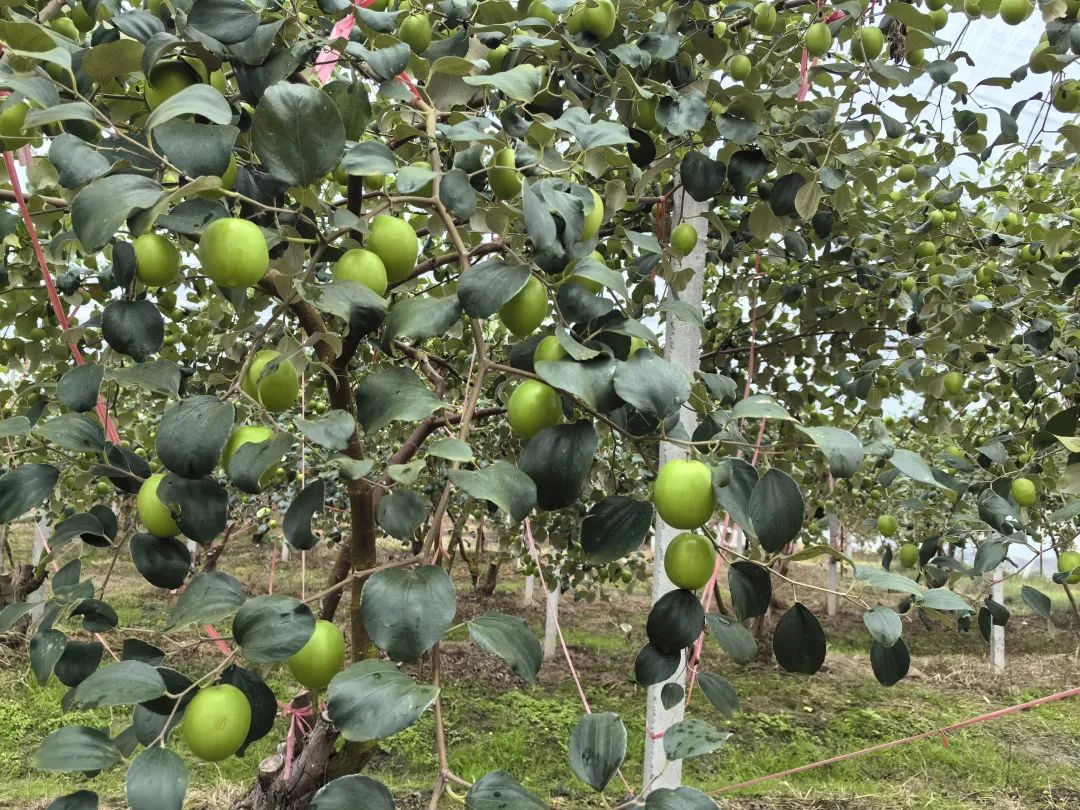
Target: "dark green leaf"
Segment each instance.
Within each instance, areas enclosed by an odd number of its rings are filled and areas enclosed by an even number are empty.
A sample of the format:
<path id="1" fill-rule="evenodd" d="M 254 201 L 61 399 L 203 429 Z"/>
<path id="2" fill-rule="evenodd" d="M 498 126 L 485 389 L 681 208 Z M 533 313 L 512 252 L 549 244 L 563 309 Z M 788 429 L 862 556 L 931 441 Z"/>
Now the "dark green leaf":
<path id="1" fill-rule="evenodd" d="M 596 452 L 598 438 L 591 421 L 584 420 L 573 424 L 557 425 L 543 429 L 530 439 L 518 462 L 518 467 L 530 477 L 536 486 L 536 499 L 538 507 L 548 510 L 563 508 L 576 502 L 589 475 Z"/>
<path id="2" fill-rule="evenodd" d="M 56 393 L 57 397 L 70 411 L 85 412 L 92 410 L 97 404 L 100 386 L 104 375 L 105 367 L 98 364 L 88 363 L 74 368 L 63 375 L 57 384 Z"/>
<path id="3" fill-rule="evenodd" d="M 1051 620 L 1051 609 L 1052 603 L 1049 597 L 1033 587 L 1023 585 L 1021 588 L 1021 597 L 1023 601 L 1034 613 L 1047 620 Z"/>
<path id="4" fill-rule="evenodd" d="M 390 661 L 364 660 L 351 666 L 333 678 L 328 689 L 328 715 L 346 740 L 360 742 L 387 737 L 412 725 L 435 700 L 439 690 L 429 685 L 419 685 Z"/>
<path id="5" fill-rule="evenodd" d="M 217 125 L 225 125 L 230 124 L 233 114 L 229 104 L 218 90 L 210 85 L 198 83 L 188 86 L 166 100 L 152 111 L 145 124 L 147 130 L 153 130 L 182 116 L 194 115 L 205 119 Z M 232 137 L 235 139 L 235 131 Z M 173 133 L 179 132 L 174 129 Z"/>
<path id="6" fill-rule="evenodd" d="M 646 631 L 650 644 L 662 653 L 671 654 L 688 647 L 696 641 L 703 631 L 705 618 L 701 603 L 693 592 L 683 589 L 675 589 L 662 596 L 653 604 L 647 620 Z"/>
<path id="7" fill-rule="evenodd" d="M 636 657 L 634 666 L 635 674 L 635 681 L 640 685 L 646 687 L 661 683 L 673 676 L 682 664 L 682 651 L 662 652 L 650 643 L 643 646 Z"/>
<path id="8" fill-rule="evenodd" d="M 804 514 L 804 503 L 802 494 L 794 480 L 785 472 L 772 468 L 756 483 L 750 495 L 749 512 L 753 528 L 762 546 L 767 552 L 776 553 L 796 538 L 801 530 Z"/>
<path id="9" fill-rule="evenodd" d="M 706 626 L 708 630 L 716 639 L 722 648 L 736 664 L 749 664 L 757 658 L 757 645 L 749 630 L 743 625 L 726 616 L 719 614 L 710 613 L 706 615 Z"/>
<path id="10" fill-rule="evenodd" d="M 95 252 L 103 248 L 132 212 L 153 207 L 163 194 L 163 188 L 151 178 L 135 174 L 119 174 L 97 179 L 81 190 L 72 201 L 71 208 L 72 226 L 85 251 Z"/>
<path id="11" fill-rule="evenodd" d="M 570 764 L 575 773 L 595 790 L 601 793 L 618 770 L 625 758 L 627 739 L 626 728 L 618 715 L 610 712 L 584 714 L 575 727 L 570 738 Z"/>
<path id="12" fill-rule="evenodd" d="M 343 410 L 332 410 L 324 415 L 312 420 L 297 417 L 294 421 L 301 432 L 311 443 L 333 450 L 343 451 L 347 448 L 349 440 L 356 428 L 355 421 L 351 414 Z"/>
<path id="13" fill-rule="evenodd" d="M 652 524 L 653 508 L 650 502 L 636 500 L 626 496 L 612 495 L 604 498 L 591 506 L 581 525 L 581 547 L 587 558 L 594 563 L 607 563 L 621 558 L 638 549 L 648 535 Z"/>
<path id="14" fill-rule="evenodd" d="M 232 430 L 235 417 L 235 406 L 210 395 L 196 395 L 175 403 L 165 410 L 157 431 L 156 452 L 164 465 L 179 476 L 194 479 L 209 475 L 217 465 Z"/>
<path id="15" fill-rule="evenodd" d="M 339 113 L 330 97 L 311 85 L 280 82 L 267 89 L 256 108 L 252 126 L 253 148 L 266 170 L 279 179 L 293 186 L 304 186 L 324 176 L 339 163 L 345 144 L 345 130 Z M 310 137 L 317 132 L 319 137 Z"/>
<path id="16" fill-rule="evenodd" d="M 235 578 L 222 572 L 212 571 L 198 574 L 194 577 L 179 597 L 170 615 L 166 630 L 176 629 L 192 624 L 214 623 L 231 615 L 243 604 L 245 599 L 242 587 Z"/>
<path id="17" fill-rule="evenodd" d="M 98 797 L 96 793 L 86 790 L 80 790 L 59 798 L 49 804 L 46 810 L 98 810 L 99 806 Z"/>
<path id="18" fill-rule="evenodd" d="M 164 651 L 139 639 L 130 638 L 124 640 L 121 655 L 121 660 L 138 660 L 153 666 L 160 666 L 165 657 Z"/>
<path id="19" fill-rule="evenodd" d="M 101 317 L 101 326 L 102 336 L 112 349 L 141 362 L 161 348 L 164 340 L 164 319 L 154 303 L 146 299 L 135 301 L 113 301 L 106 305 Z"/>
<path id="20" fill-rule="evenodd" d="M 677 412 L 690 396 L 690 382 L 685 372 L 652 352 L 637 352 L 627 360 L 617 364 L 614 376 L 614 387 L 618 396 L 642 413 L 661 420 Z"/>
<path id="21" fill-rule="evenodd" d="M 771 579 L 767 568 L 755 563 L 741 561 L 731 564 L 728 573 L 728 586 L 731 596 L 732 603 L 739 621 L 762 615 L 769 609 L 772 594 Z"/>
<path id="22" fill-rule="evenodd" d="M 67 133 L 63 133 L 52 140 L 48 154 L 50 161 L 57 170 L 59 184 L 66 189 L 77 189 L 106 173 L 110 167 L 109 159 L 93 149 L 83 140 Z"/>
<path id="23" fill-rule="evenodd" d="M 396 490 L 383 496 L 379 501 L 377 511 L 378 525 L 392 537 L 403 539 L 411 538 L 416 529 L 422 525 L 427 517 L 428 505 L 415 491 L 407 490 Z"/>
<path id="24" fill-rule="evenodd" d="M 261 442 L 246 442 L 236 449 L 228 461 L 228 474 L 235 487 L 243 492 L 254 494 L 261 492 L 264 478 L 269 470 L 279 464 L 283 456 L 296 441 L 292 435 L 279 431 L 271 439 Z"/>
<path id="25" fill-rule="evenodd" d="M 645 810 L 717 810 L 717 805 L 706 795 L 696 788 L 682 786 L 674 789 L 664 788 L 656 789 L 650 792 L 645 803 Z"/>
<path id="26" fill-rule="evenodd" d="M 44 502 L 48 498 L 55 486 L 59 477 L 59 472 L 55 467 L 45 464 L 21 464 L 0 477 L 0 524 L 8 523 Z"/>
<path id="27" fill-rule="evenodd" d="M 71 726 L 58 729 L 47 736 L 34 754 L 33 767 L 39 770 L 48 771 L 69 772 L 102 770 L 120 761 L 121 753 L 110 740 L 107 734 L 97 729 L 80 726 Z"/>
<path id="28" fill-rule="evenodd" d="M 157 497 L 176 517 L 177 526 L 184 535 L 198 543 L 208 544 L 223 531 L 227 523 L 228 492 L 219 484 L 212 479 L 190 479 L 168 472 L 158 486 Z"/>
<path id="29" fill-rule="evenodd" d="M 736 691 L 727 679 L 707 671 L 703 671 L 698 673 L 698 683 L 703 693 L 712 705 L 724 716 L 739 712 L 739 700 Z"/>
<path id="30" fill-rule="evenodd" d="M 665 709 L 670 709 L 682 702 L 685 696 L 685 690 L 683 686 L 676 682 L 669 682 L 662 685 L 660 696 L 661 702 Z"/>
<path id="31" fill-rule="evenodd" d="M 451 470 L 448 475 L 452 483 L 471 497 L 493 503 L 509 515 L 515 524 L 519 522 L 535 507 L 537 495 L 535 485 L 530 477 L 510 463 L 499 460 L 480 470 Z"/>
<path id="32" fill-rule="evenodd" d="M 60 448 L 78 453 L 99 453 L 104 451 L 105 445 L 104 431 L 98 422 L 80 413 L 64 413 L 34 427 L 33 432 L 40 437 Z"/>
<path id="33" fill-rule="evenodd" d="M 141 661 L 128 660 L 113 663 L 95 672 L 86 679 L 75 689 L 74 703 L 85 708 L 97 708 L 133 704 L 153 699 L 165 694 L 166 687 L 158 670 Z"/>
<path id="34" fill-rule="evenodd" d="M 427 565 L 413 570 L 393 569 L 377 572 L 366 581 L 362 590 L 361 612 L 365 628 L 374 643 L 396 661 L 416 661 L 439 640 L 452 623 L 456 610 L 456 598 L 452 580 L 440 566 Z"/>
<path id="35" fill-rule="evenodd" d="M 187 15 L 187 24 L 209 35 L 221 43 L 229 44 L 242 42 L 250 37 L 259 26 L 260 16 L 243 0 L 194 0 Z"/>
<path id="36" fill-rule="evenodd" d="M 188 783 L 188 771 L 182 759 L 176 753 L 164 748 L 157 747 L 144 750 L 129 766 L 125 782 L 128 805 L 133 810 L 180 810 L 183 805 Z"/>
<path id="37" fill-rule="evenodd" d="M 384 350 L 392 355 L 394 339 L 408 340 L 407 339 L 421 340 L 443 335 L 459 322 L 462 312 L 461 306 L 456 295 L 441 297 L 415 296 L 401 300 L 392 307 L 383 329 L 382 343 Z"/>
<path id="38" fill-rule="evenodd" d="M 372 373 L 362 380 L 356 391 L 357 416 L 366 434 L 372 434 L 394 421 L 419 421 L 446 405 L 430 391 L 410 368 L 398 367 L 388 370 Z"/>
<path id="39" fill-rule="evenodd" d="M 272 663 L 284 660 L 300 650 L 312 636 L 316 622 L 315 616 L 307 605 L 293 598 L 279 595 L 264 595 L 247 599 L 233 618 L 233 636 L 242 649 L 245 658 L 256 663 Z"/>
<path id="40" fill-rule="evenodd" d="M 534 794 L 526 789 L 511 776 L 503 771 L 493 771 L 486 774 L 474 783 L 465 796 L 465 810 L 549 810 L 549 806 Z"/>
<path id="41" fill-rule="evenodd" d="M 690 151 L 685 155 L 680 166 L 680 174 L 683 186 L 688 194 L 696 201 L 703 202 L 718 194 L 723 184 L 725 175 L 725 168 L 723 164 L 713 159 L 703 152 L 697 151 Z"/>
<path id="42" fill-rule="evenodd" d="M 322 508 L 325 495 L 325 482 L 320 478 L 303 489 L 289 506 L 283 519 L 283 532 L 290 545 L 300 550 L 310 550 L 318 543 L 319 537 L 312 532 L 311 525 L 315 512 Z"/>
<path id="43" fill-rule="evenodd" d="M 875 678 L 884 686 L 892 686 L 906 675 L 910 666 L 910 658 L 906 643 L 900 638 L 891 646 L 885 646 L 875 639 L 871 642 L 870 659 Z"/>
<path id="44" fill-rule="evenodd" d="M 498 260 L 491 260 L 472 268 L 461 276 L 458 287 L 458 297 L 466 314 L 475 318 L 486 318 L 491 316 L 515 295 L 523 289 L 531 274 L 529 266 L 524 264 L 508 265 Z"/>
<path id="45" fill-rule="evenodd" d="M 826 640 L 824 632 L 815 615 L 801 603 L 797 602 L 783 614 L 774 631 L 773 646 L 774 654 L 777 662 L 785 671 L 813 674 L 819 670 L 824 661 L 826 653 Z"/>
<path id="46" fill-rule="evenodd" d="M 542 650 L 539 641 L 523 619 L 495 611 L 490 611 L 468 622 L 470 634 L 475 643 L 483 650 L 496 654 L 508 663 L 515 675 L 530 684 L 534 682 L 542 663 Z"/>
<path id="47" fill-rule="evenodd" d="M 453 168 L 442 176 L 439 188 L 439 197 L 451 214 L 457 218 L 467 220 L 471 218 L 476 209 L 477 195 L 470 182 L 469 175 L 463 170 L 459 168 Z"/>
<path id="48" fill-rule="evenodd" d="M 90 632 L 106 632 L 116 627 L 119 622 L 118 616 L 113 608 L 104 602 L 96 599 L 84 598 L 72 610 L 72 617 L 83 617 L 83 628 Z M 92 586 L 89 587 L 92 593 Z"/>
<path id="49" fill-rule="evenodd" d="M 856 472 L 862 461 L 865 451 L 862 444 L 855 435 L 846 430 L 830 427 L 808 427 L 798 426 L 824 453 L 829 463 L 831 475 L 838 478 L 849 478 Z"/>
<path id="50" fill-rule="evenodd" d="M 615 391 L 614 380 L 616 369 L 620 364 L 608 357 L 600 357 L 593 360 L 578 362 L 568 360 L 552 361 L 542 361 L 536 364 L 536 373 L 547 383 L 580 399 L 592 408 L 605 412 L 617 408 L 621 401 Z"/>
<path id="51" fill-rule="evenodd" d="M 31 669 L 39 685 L 43 686 L 48 682 L 56 664 L 62 655 L 67 641 L 66 636 L 59 630 L 49 628 L 40 630 L 32 637 L 29 643 L 29 654 Z"/>
<path id="52" fill-rule="evenodd" d="M 188 574 L 191 563 L 191 556 L 185 544 L 175 538 L 159 538 L 153 535 L 138 532 L 130 539 L 130 551 L 136 570 L 152 585 L 159 588 L 175 589 L 182 585 Z"/>
<path id="53" fill-rule="evenodd" d="M 903 627 L 900 617 L 893 609 L 878 605 L 863 614 L 863 621 L 874 640 L 885 647 L 891 647 L 900 639 Z"/>
<path id="54" fill-rule="evenodd" d="M 240 131 L 234 126 L 224 126 L 174 119 L 158 126 L 154 133 L 155 142 L 169 161 L 189 177 L 220 176 L 228 169 L 231 151 Z"/>
<path id="55" fill-rule="evenodd" d="M 363 141 L 352 146 L 347 150 L 341 162 L 341 169 L 348 175 L 366 175 L 389 174 L 395 172 L 397 166 L 394 154 L 389 148 L 379 141 Z"/>
<path id="56" fill-rule="evenodd" d="M 720 732 L 707 723 L 697 719 L 686 719 L 669 727 L 664 733 L 663 742 L 666 757 L 670 760 L 675 760 L 708 754 L 722 746 L 731 735 L 726 732 Z"/>
<path id="57" fill-rule="evenodd" d="M 72 639 L 67 641 L 62 654 L 54 666 L 54 673 L 59 681 L 66 686 L 76 687 L 97 670 L 104 653 L 104 647 L 102 643 L 97 641 L 87 642 Z"/>
<path id="58" fill-rule="evenodd" d="M 275 694 L 259 675 L 247 669 L 233 665 L 227 668 L 222 674 L 221 681 L 232 685 L 241 690 L 247 698 L 251 707 L 252 717 L 247 737 L 243 745 L 237 753 L 242 756 L 251 744 L 266 736 L 273 728 L 278 712 L 278 706 Z"/>
<path id="59" fill-rule="evenodd" d="M 393 795 L 385 785 L 369 777 L 360 775 L 348 775 L 334 780 L 322 787 L 315 795 L 306 810 L 394 810 L 395 806 Z"/>

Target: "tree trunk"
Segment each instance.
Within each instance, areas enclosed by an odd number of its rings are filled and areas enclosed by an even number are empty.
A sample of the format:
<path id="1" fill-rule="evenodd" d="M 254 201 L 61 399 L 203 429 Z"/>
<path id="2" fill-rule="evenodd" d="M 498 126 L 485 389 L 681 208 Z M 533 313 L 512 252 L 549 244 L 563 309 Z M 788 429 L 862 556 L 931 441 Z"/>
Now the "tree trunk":
<path id="1" fill-rule="evenodd" d="M 664 751 L 662 735 L 669 727 L 683 719 L 683 702 L 679 702 L 670 709 L 665 708 L 661 700 L 662 683 L 648 688 L 643 781 L 649 791 L 660 788 L 675 788 L 681 784 L 682 760 L 668 761 Z M 701 306 L 708 224 L 702 215 L 708 210 L 708 204 L 696 202 L 684 193 L 676 194 L 672 226 L 687 221 L 696 229 L 698 236 L 696 247 L 682 262 L 682 267 L 693 269 L 693 276 L 679 297 L 692 306 Z M 700 367 L 701 334 L 698 326 L 668 315 L 665 333 L 665 357 L 691 377 Z M 674 588 L 664 571 L 664 553 L 669 543 L 679 532 L 656 517 L 652 599 L 653 604 Z M 666 442 L 660 444 L 659 461 L 661 466 L 668 461 L 687 458 L 688 453 L 682 446 Z M 691 436 L 697 423 L 691 408 L 682 408 L 680 413 L 681 427 Z M 685 686 L 686 670 L 681 666 L 671 682 Z"/>
<path id="2" fill-rule="evenodd" d="M 310 735 L 303 741 L 304 747 L 294 759 L 289 778 L 284 778 L 285 755 L 280 751 L 264 759 L 260 765 L 258 778 L 247 794 L 234 803 L 233 810 L 305 810 L 314 794 L 325 782 L 338 734 L 326 719 L 320 717 Z"/>

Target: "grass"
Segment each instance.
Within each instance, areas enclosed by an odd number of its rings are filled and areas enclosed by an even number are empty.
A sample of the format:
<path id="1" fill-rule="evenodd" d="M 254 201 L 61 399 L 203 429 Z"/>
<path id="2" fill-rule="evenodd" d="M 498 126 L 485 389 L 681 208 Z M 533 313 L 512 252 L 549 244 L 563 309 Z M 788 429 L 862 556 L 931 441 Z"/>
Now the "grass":
<path id="1" fill-rule="evenodd" d="M 717 753 L 685 761 L 684 782 L 709 790 L 935 728 L 1080 683 L 1080 636 L 1069 622 L 1069 606 L 1060 587 L 1028 581 L 1053 598 L 1057 627 L 1051 628 L 1020 603 L 1017 585 L 1006 588 L 1006 601 L 1013 613 L 1006 636 L 1010 667 L 1000 676 L 988 671 L 985 646 L 976 629 L 964 634 L 945 626 L 926 629 L 913 614 L 905 618 L 905 635 L 913 655 L 911 677 L 889 689 L 874 681 L 867 659 L 868 638 L 858 609 L 845 604 L 839 616 L 827 618 L 818 593 L 799 594 L 821 619 L 830 643 L 825 669 L 813 677 L 784 674 L 768 663 L 735 668 L 710 641 L 702 667 L 728 678 L 739 695 L 741 711 L 724 717 L 696 689 L 689 712 L 733 736 Z M 950 734 L 947 746 L 939 736 L 720 796 L 721 808 L 869 808 L 954 810 L 1080 807 L 1080 700 L 1060 702 Z M 624 797 L 624 787 L 616 777 L 601 801 L 568 766 L 568 739 L 583 710 L 562 658 L 546 663 L 536 684 L 522 687 L 498 660 L 477 651 L 459 629 L 445 646 L 443 698 L 451 768 L 471 781 L 494 769 L 506 770 L 560 809 L 605 807 Z M 113 768 L 89 779 L 32 771 L 29 758 L 43 737 L 59 725 L 83 723 L 120 732 L 130 721 L 125 709 L 59 713 L 64 688 L 54 680 L 42 688 L 32 680 L 23 652 L 11 650 L 0 661 L 0 809 L 41 810 L 55 797 L 82 787 L 100 792 L 103 808 L 123 808 L 123 767 Z M 612 592 L 610 601 L 578 602 L 563 598 L 561 621 L 594 710 L 617 712 L 627 726 L 630 744 L 622 771 L 631 785 L 641 784 L 644 692 L 632 682 L 633 660 L 643 640 L 648 598 L 639 584 L 634 593 Z M 389 785 L 403 808 L 423 807 L 438 767 L 432 743 L 433 719 L 429 712 L 414 726 L 384 741 L 367 772 Z M 259 762 L 285 736 L 281 719 L 276 729 L 245 756 L 214 765 L 197 762 L 177 743 L 192 773 L 187 810 L 221 810 L 248 787 Z M 155 632 L 164 626 L 168 604 L 121 564 L 110 587 L 110 600 L 125 627 Z M 489 599 L 470 594 L 464 578 L 458 580 L 460 621 L 493 608 L 522 615 L 542 633 L 543 597 L 523 607 L 520 581 L 508 581 Z M 266 549 L 236 546 L 227 569 L 253 592 L 265 590 L 269 569 Z M 299 593 L 299 565 L 294 562 L 276 567 L 275 592 Z M 283 666 L 265 672 L 280 700 L 296 691 Z M 310 588 L 320 582 L 332 552 L 323 550 L 308 559 Z M 98 552 L 84 565 L 84 575 L 101 576 L 108 560 Z M 214 661 L 208 650 L 183 666 L 197 671 Z M 441 807 L 461 808 L 451 797 Z"/>

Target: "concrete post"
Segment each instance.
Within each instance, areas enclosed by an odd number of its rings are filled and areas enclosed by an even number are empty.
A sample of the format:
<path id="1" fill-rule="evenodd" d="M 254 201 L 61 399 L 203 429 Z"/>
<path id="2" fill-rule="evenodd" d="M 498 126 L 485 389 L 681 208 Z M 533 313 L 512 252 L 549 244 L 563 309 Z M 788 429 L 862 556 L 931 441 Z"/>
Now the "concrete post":
<path id="1" fill-rule="evenodd" d="M 555 658 L 557 647 L 557 627 L 560 593 L 560 589 L 557 587 L 546 592 L 545 629 L 543 644 L 543 657 L 545 661 Z"/>
<path id="2" fill-rule="evenodd" d="M 838 566 L 838 560 L 830 555 L 828 562 L 827 579 L 829 592 L 827 596 L 827 615 L 832 618 L 837 612 Z M 839 521 L 835 514 L 830 514 L 828 518 L 829 526 L 829 544 L 834 548 L 839 548 L 840 542 L 840 536 Z"/>
<path id="3" fill-rule="evenodd" d="M 1005 628 L 992 623 L 991 630 L 991 662 L 993 669 L 997 672 L 1002 672 L 1005 667 Z M 1004 587 L 1005 565 L 1003 564 L 996 569 L 994 574 L 995 580 L 992 586 L 992 598 L 1000 604 L 1004 605 Z"/>
<path id="4" fill-rule="evenodd" d="M 681 784 L 682 760 L 668 762 L 664 753 L 662 734 L 670 727 L 683 719 L 683 705 L 681 701 L 670 709 L 665 709 L 660 698 L 663 683 L 648 688 L 643 782 L 646 790 L 677 787 Z M 697 202 L 681 191 L 675 197 L 672 226 L 688 221 L 698 233 L 697 247 L 681 262 L 684 267 L 693 268 L 695 274 L 680 295 L 681 300 L 696 306 L 701 305 L 708 224 L 702 215 L 708 211 L 708 204 Z M 700 362 L 701 334 L 697 326 L 669 315 L 666 322 L 664 357 L 691 376 L 698 370 Z M 664 570 L 663 559 L 668 545 L 679 532 L 656 517 L 652 593 L 652 604 L 656 603 L 663 595 L 674 589 Z M 686 449 L 672 443 L 662 442 L 659 448 L 660 467 L 669 461 L 689 457 Z M 696 426 L 696 416 L 690 408 L 683 408 L 680 419 L 686 434 L 692 434 Z M 684 686 L 686 678 L 685 668 L 681 668 L 672 680 Z"/>

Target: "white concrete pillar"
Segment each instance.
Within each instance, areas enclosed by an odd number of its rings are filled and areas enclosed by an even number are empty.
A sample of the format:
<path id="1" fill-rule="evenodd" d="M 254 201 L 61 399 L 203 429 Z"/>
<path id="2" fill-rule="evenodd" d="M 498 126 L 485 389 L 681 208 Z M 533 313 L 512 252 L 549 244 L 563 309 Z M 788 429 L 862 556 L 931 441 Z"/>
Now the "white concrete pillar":
<path id="1" fill-rule="evenodd" d="M 995 624 L 991 624 L 991 665 L 996 672 L 1002 672 L 1005 667 L 1005 628 Z M 992 598 L 1000 604 L 1004 605 L 1004 585 L 1003 578 L 1005 574 L 1005 565 L 1003 564 L 996 569 L 994 574 L 995 580 L 992 586 Z"/>
<path id="2" fill-rule="evenodd" d="M 827 614 L 830 618 L 837 614 L 838 566 L 838 560 L 831 555 L 828 559 L 827 579 L 829 592 L 827 596 Z M 839 521 L 835 514 L 830 514 L 828 518 L 829 526 L 829 544 L 834 548 L 839 548 L 840 542 L 840 536 Z"/>
<path id="3" fill-rule="evenodd" d="M 524 588 L 524 594 L 523 598 L 526 605 L 529 605 L 533 603 L 535 595 L 535 575 L 527 575 L 525 579 Z"/>
<path id="4" fill-rule="evenodd" d="M 661 698 L 662 683 L 649 687 L 646 698 L 647 706 L 643 783 L 647 790 L 678 787 L 681 783 L 682 760 L 668 763 L 664 751 L 662 734 L 670 727 L 684 718 L 683 704 L 680 700 L 670 709 L 664 708 Z M 701 305 L 708 224 L 702 215 L 708 211 L 708 204 L 697 202 L 681 191 L 675 195 L 671 229 L 683 222 L 692 223 L 699 236 L 694 250 L 682 262 L 682 267 L 693 268 L 694 274 L 679 298 L 696 307 Z M 664 357 L 691 376 L 698 370 L 700 362 L 701 336 L 698 326 L 669 315 L 666 322 Z M 671 540 L 680 533 L 657 517 L 655 527 L 652 597 L 653 605 L 665 594 L 674 589 L 664 570 L 664 554 Z M 669 461 L 689 457 L 686 448 L 663 441 L 659 448 L 659 463 L 661 467 Z M 698 419 L 690 408 L 684 406 L 680 415 L 681 425 L 688 435 L 692 435 Z M 681 668 L 672 680 L 685 687 L 686 669 Z"/>
<path id="5" fill-rule="evenodd" d="M 557 586 L 554 590 L 546 591 L 545 630 L 543 644 L 543 660 L 549 660 L 554 658 L 556 654 L 558 638 L 558 631 L 557 627 L 560 595 L 560 590 Z"/>

